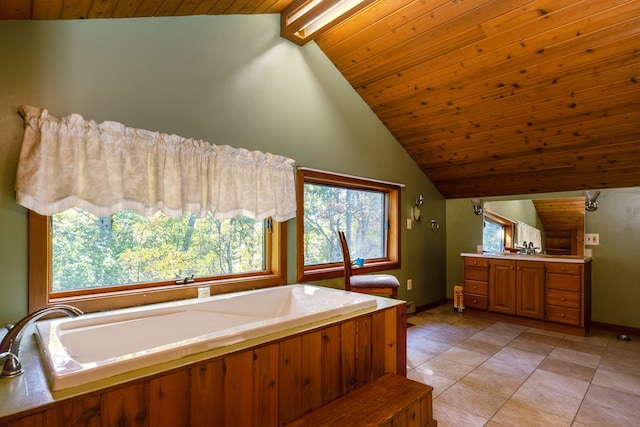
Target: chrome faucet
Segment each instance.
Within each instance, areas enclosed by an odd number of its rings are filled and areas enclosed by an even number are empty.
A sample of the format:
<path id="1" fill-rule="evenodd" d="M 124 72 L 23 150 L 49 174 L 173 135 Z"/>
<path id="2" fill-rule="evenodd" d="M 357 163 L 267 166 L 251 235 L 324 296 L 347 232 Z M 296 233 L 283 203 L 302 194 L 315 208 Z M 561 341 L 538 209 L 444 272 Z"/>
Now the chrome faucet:
<path id="1" fill-rule="evenodd" d="M 2 370 L 0 374 L 0 378 L 8 378 L 18 376 L 24 372 L 19 358 L 19 354 L 21 342 L 25 329 L 43 316 L 54 313 L 60 313 L 68 315 L 70 317 L 75 317 L 84 314 L 81 310 L 70 305 L 57 305 L 42 308 L 26 316 L 11 327 L 0 343 L 0 359 Z"/>

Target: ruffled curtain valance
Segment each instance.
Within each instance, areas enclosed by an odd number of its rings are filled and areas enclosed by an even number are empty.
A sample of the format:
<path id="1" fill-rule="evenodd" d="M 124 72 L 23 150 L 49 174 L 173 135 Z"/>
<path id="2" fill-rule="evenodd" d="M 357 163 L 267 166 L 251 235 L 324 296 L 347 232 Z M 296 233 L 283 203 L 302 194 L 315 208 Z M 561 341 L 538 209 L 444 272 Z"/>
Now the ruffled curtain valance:
<path id="1" fill-rule="evenodd" d="M 47 110 L 24 105 L 21 112 L 25 121 L 25 132 L 18 167 L 16 186 L 18 203 L 43 215 L 54 215 L 75 206 L 100 216 L 108 215 L 125 208 L 149 216 L 159 211 L 176 218 L 186 212 L 195 212 L 201 217 L 210 212 L 219 220 L 241 215 L 257 220 L 272 217 L 279 222 L 295 217 L 296 211 L 294 161 L 285 157 L 226 146 L 216 146 L 204 141 L 127 127 L 117 122 L 96 123 L 76 114 L 61 118 L 50 116 Z"/>

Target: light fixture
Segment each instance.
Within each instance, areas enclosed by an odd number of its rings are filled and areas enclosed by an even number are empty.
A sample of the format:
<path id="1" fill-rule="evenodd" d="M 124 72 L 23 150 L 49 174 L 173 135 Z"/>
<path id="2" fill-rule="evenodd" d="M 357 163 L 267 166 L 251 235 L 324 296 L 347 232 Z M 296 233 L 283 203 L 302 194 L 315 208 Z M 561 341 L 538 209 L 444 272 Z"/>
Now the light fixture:
<path id="1" fill-rule="evenodd" d="M 304 45 L 308 41 L 340 23 L 375 1 L 376 0 L 297 0 L 281 12 L 281 36 L 290 40 L 299 45 Z"/>
<path id="2" fill-rule="evenodd" d="M 600 194 L 600 191 L 595 191 L 591 190 L 585 192 L 585 199 L 586 197 L 585 206 L 585 210 L 591 212 L 592 212 L 598 209 L 599 205 L 600 204 L 596 201 Z"/>
<path id="3" fill-rule="evenodd" d="M 421 216 L 421 213 L 420 206 L 424 204 L 424 197 L 421 193 L 416 200 L 414 205 L 412 209 L 414 220 L 419 221 Z"/>
<path id="4" fill-rule="evenodd" d="M 434 219 L 431 219 L 431 228 L 434 233 L 437 232 L 440 227 L 440 225 L 438 221 Z"/>
<path id="5" fill-rule="evenodd" d="M 481 199 L 471 199 L 471 202 L 473 206 L 474 212 L 475 215 L 479 215 L 478 216 L 483 214 L 484 210 L 482 206 L 482 202 Z"/>

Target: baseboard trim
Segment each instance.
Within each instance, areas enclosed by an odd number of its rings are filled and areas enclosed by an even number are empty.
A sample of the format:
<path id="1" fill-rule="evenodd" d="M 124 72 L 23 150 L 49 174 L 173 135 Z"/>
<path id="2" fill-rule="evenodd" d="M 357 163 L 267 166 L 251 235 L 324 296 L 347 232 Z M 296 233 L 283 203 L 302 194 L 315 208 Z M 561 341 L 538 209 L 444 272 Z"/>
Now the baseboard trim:
<path id="1" fill-rule="evenodd" d="M 416 307 L 416 314 L 420 312 L 424 311 L 440 306 L 449 302 L 446 298 L 435 302 L 424 305 L 423 305 Z"/>
<path id="2" fill-rule="evenodd" d="M 640 328 L 631 327 L 627 326 L 613 324 L 601 322 L 596 322 L 592 321 L 591 324 L 592 328 L 598 328 L 618 333 L 623 333 L 629 335 L 640 336 Z"/>
<path id="3" fill-rule="evenodd" d="M 622 333 L 626 334 L 640 337 L 640 328 L 631 327 L 603 322 L 592 321 L 591 322 L 591 328 L 597 328 L 618 333 Z M 446 303 L 453 305 L 454 301 L 453 298 L 447 298 Z"/>

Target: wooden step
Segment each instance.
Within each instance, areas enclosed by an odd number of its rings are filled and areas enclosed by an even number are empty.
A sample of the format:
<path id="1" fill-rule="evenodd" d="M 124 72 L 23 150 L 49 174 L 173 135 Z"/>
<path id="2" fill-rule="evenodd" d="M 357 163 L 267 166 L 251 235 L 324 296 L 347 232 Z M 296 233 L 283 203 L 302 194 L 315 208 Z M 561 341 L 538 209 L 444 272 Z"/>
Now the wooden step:
<path id="1" fill-rule="evenodd" d="M 394 374 L 386 374 L 296 419 L 286 426 L 291 427 L 319 427 L 323 426 L 358 427 L 378 426 L 393 427 L 401 426 L 412 427 L 437 427 L 437 422 L 433 420 L 432 401 L 432 387 Z"/>

